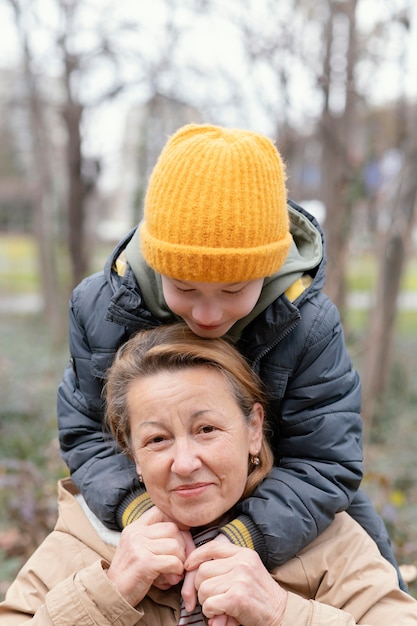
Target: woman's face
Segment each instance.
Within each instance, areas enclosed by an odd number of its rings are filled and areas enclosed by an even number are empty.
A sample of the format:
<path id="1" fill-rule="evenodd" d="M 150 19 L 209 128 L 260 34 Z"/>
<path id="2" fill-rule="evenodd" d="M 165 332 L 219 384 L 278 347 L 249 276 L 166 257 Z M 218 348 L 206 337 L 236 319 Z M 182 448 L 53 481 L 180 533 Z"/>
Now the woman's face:
<path id="1" fill-rule="evenodd" d="M 260 403 L 253 406 L 251 425 L 247 423 L 223 376 L 211 368 L 203 366 L 156 374 L 131 382 L 128 393 L 128 403 L 133 451 L 138 473 L 142 475 L 147 489 L 154 504 L 174 520 L 185 527 L 207 525 L 218 519 L 236 503 L 243 493 L 248 473 L 248 456 L 259 452 L 261 447 L 263 412 Z"/>

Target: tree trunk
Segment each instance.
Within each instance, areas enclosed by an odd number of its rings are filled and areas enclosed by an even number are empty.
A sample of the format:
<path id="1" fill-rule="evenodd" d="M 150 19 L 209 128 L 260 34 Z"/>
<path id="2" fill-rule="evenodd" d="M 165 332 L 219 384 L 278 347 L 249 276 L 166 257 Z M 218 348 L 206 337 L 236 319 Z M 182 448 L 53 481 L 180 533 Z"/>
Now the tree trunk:
<path id="1" fill-rule="evenodd" d="M 33 165 L 32 163 L 34 215 L 34 232 L 37 244 L 39 272 L 44 312 L 55 341 L 60 343 L 64 334 L 64 325 L 60 302 L 56 269 L 58 265 L 55 252 L 53 226 L 55 221 L 54 208 L 54 193 L 53 178 L 51 174 L 51 155 L 43 106 L 39 93 L 35 73 L 32 69 L 32 58 L 27 34 L 22 19 L 22 12 L 19 3 L 15 0 L 9 0 L 14 12 L 15 21 L 21 44 L 24 72 L 27 90 L 29 119 L 33 141 Z"/>
<path id="2" fill-rule="evenodd" d="M 324 74 L 329 80 L 322 85 L 325 103 L 321 126 L 322 151 L 323 193 L 322 199 L 326 207 L 326 218 L 324 227 L 326 232 L 328 264 L 327 269 L 326 292 L 343 314 L 346 297 L 346 287 L 345 280 L 346 272 L 347 250 L 351 228 L 352 202 L 350 195 L 350 186 L 354 172 L 351 147 L 354 140 L 354 129 L 356 122 L 356 95 L 354 91 L 353 74 L 357 58 L 355 15 L 357 0 L 347 0 L 339 3 L 329 2 L 330 17 L 328 21 L 326 39 L 326 57 L 324 67 Z M 345 58 L 345 65 L 340 64 L 341 57 Z M 339 58 L 339 64 L 335 60 L 335 54 Z"/>
<path id="3" fill-rule="evenodd" d="M 74 103 L 68 93 L 68 98 L 64 113 L 64 118 L 67 126 L 68 136 L 67 164 L 68 178 L 68 241 L 71 264 L 71 286 L 75 287 L 85 276 L 88 270 L 88 262 L 85 227 L 86 217 L 86 206 L 87 188 L 82 177 L 82 144 L 80 130 L 82 111 L 82 106 Z M 68 75 L 68 85 L 70 81 L 70 75 Z"/>
<path id="4" fill-rule="evenodd" d="M 392 221 L 389 229 L 381 238 L 378 262 L 379 272 L 377 282 L 376 298 L 371 312 L 368 337 L 368 342 L 363 369 L 363 413 L 365 441 L 368 439 L 373 422 L 381 409 L 389 377 L 398 298 L 404 268 L 410 247 L 412 231 L 415 220 L 417 185 L 417 150 L 412 143 L 410 152 L 405 154 L 405 162 L 396 192 L 396 197 L 392 199 Z"/>

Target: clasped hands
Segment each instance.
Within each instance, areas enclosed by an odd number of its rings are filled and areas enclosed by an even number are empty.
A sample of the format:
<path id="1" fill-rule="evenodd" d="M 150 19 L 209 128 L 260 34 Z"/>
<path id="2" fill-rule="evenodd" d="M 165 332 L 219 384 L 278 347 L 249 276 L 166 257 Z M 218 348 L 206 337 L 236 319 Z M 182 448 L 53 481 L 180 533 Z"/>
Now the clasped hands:
<path id="1" fill-rule="evenodd" d="M 181 529 L 155 506 L 123 530 L 120 542 L 107 573 L 109 578 L 129 604 L 136 606 L 147 594 L 152 585 L 164 590 L 183 581 L 182 595 L 187 611 L 195 609 L 197 598 L 211 626 L 226 626 L 267 624 L 279 626 L 285 609 L 287 594 L 273 579 L 263 565 L 257 553 L 252 550 L 233 545 L 223 534 L 196 549 L 189 531 Z"/>

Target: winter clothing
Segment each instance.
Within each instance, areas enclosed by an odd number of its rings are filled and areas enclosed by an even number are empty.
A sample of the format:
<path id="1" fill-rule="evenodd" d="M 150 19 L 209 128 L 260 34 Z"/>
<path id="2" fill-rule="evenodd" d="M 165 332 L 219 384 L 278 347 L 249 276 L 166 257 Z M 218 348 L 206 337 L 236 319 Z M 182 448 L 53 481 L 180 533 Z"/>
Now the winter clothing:
<path id="1" fill-rule="evenodd" d="M 5 601 L 0 606 L 0 623 L 4 626 L 17 626 L 27 624 L 49 626 L 74 626 L 95 624 L 99 626 L 134 626 L 139 624 L 173 626 L 178 624 L 180 605 L 180 586 L 175 586 L 165 592 L 152 587 L 146 597 L 135 608 L 128 604 L 105 575 L 114 554 L 118 533 L 110 531 L 84 512 L 85 507 L 71 481 L 67 478 L 59 484 L 59 517 L 54 531 L 49 535 L 24 566 L 7 593 Z M 353 626 L 357 624 L 372 626 L 415 626 L 417 622 L 417 601 L 398 589 L 395 571 L 380 555 L 373 541 L 348 515 L 340 512 L 328 529 L 294 558 L 272 572 L 273 577 L 289 592 L 287 606 L 281 626 L 300 624 L 307 626 Z"/>
<path id="2" fill-rule="evenodd" d="M 162 150 L 149 182 L 144 205 L 144 220 L 140 227 L 142 253 L 148 264 L 158 272 L 177 279 L 208 282 L 238 282 L 267 277 L 278 271 L 286 259 L 292 240 L 289 231 L 284 165 L 273 143 L 264 136 L 244 130 L 222 128 L 215 126 L 190 124 L 182 128 L 173 135 Z"/>
<path id="3" fill-rule="evenodd" d="M 337 309 L 322 292 L 325 262 L 322 232 L 316 220 L 291 201 L 288 206 L 294 243 L 284 265 L 277 274 L 265 280 L 261 296 L 254 310 L 231 329 L 230 336 L 266 384 L 271 397 L 267 418 L 271 428 L 276 467 L 252 496 L 237 506 L 237 519 L 222 530 L 233 542 L 255 548 L 269 569 L 290 559 L 330 525 L 336 512 L 347 509 L 354 498 L 364 526 L 377 542 L 382 553 L 395 564 L 385 527 L 362 490 L 357 492 L 362 475 L 360 384 L 345 347 L 342 326 Z M 138 481 L 134 465 L 124 454 L 116 454 L 114 441 L 103 431 L 103 403 L 102 390 L 107 371 L 119 346 L 138 330 L 176 321 L 163 298 L 159 275 L 145 263 L 140 253 L 138 232 L 132 231 L 118 246 L 102 271 L 87 278 L 74 290 L 70 306 L 70 344 L 71 358 L 58 392 L 58 418 L 61 449 L 74 481 L 97 516 L 110 528 L 116 529 L 135 518 L 151 504 Z"/>

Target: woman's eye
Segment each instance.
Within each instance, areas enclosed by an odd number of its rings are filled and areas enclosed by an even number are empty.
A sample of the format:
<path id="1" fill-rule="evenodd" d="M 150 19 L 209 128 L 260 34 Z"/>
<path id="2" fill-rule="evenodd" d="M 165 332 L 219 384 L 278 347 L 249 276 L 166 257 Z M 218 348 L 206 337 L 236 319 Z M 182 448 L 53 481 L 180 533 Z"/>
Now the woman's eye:
<path id="1" fill-rule="evenodd" d="M 214 426 L 210 425 L 205 425 L 199 429 L 199 433 L 200 432 L 204 434 L 208 434 L 213 432 L 216 430 Z"/>
<path id="2" fill-rule="evenodd" d="M 149 446 L 161 444 L 166 441 L 166 437 L 162 436 L 163 435 L 160 435 L 149 438 L 145 444 Z"/>

